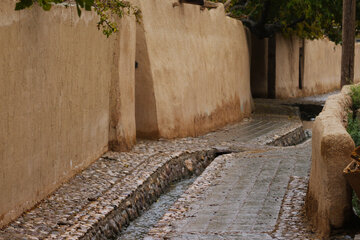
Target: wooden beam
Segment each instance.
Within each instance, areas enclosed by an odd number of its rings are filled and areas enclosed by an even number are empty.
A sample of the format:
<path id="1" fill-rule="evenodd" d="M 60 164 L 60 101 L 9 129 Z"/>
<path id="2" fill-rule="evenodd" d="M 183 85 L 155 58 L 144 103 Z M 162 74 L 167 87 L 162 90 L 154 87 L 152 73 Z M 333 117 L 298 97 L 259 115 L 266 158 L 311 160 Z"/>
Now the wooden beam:
<path id="1" fill-rule="evenodd" d="M 216 8 L 218 7 L 218 3 L 213 2 L 205 0 L 179 0 L 180 3 L 190 4 L 199 5 L 205 8 Z"/>
<path id="2" fill-rule="evenodd" d="M 180 3 L 190 4 L 199 5 L 203 6 L 204 4 L 204 0 L 179 0 Z"/>

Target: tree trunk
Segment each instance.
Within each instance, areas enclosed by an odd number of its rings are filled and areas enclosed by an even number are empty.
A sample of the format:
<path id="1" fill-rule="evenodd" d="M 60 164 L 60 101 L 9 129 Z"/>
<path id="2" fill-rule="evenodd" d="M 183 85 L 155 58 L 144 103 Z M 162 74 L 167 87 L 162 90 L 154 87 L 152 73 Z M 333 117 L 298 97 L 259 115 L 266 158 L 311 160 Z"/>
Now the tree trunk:
<path id="1" fill-rule="evenodd" d="M 355 39 L 356 5 L 356 0 L 343 0 L 343 20 L 342 39 L 343 43 L 342 50 L 341 73 L 341 86 L 348 84 L 353 82 L 354 78 L 354 66 L 355 44 Z"/>

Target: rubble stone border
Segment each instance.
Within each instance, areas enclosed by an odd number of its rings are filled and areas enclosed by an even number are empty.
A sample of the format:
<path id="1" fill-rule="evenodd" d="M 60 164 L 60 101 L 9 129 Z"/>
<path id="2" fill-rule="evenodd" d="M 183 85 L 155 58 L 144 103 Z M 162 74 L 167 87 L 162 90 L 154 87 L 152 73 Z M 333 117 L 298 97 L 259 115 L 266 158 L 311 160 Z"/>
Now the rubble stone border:
<path id="1" fill-rule="evenodd" d="M 172 229 L 171 225 L 174 220 L 179 220 L 184 218 L 190 204 L 196 201 L 201 201 L 201 193 L 210 186 L 213 180 L 215 180 L 220 173 L 227 161 L 233 155 L 228 154 L 222 156 L 215 159 L 211 164 L 195 181 L 184 193 L 169 210 L 163 217 L 156 225 L 155 227 L 150 230 L 148 234 L 143 240 L 158 240 L 165 239 L 166 235 L 170 233 Z"/>
<path id="2" fill-rule="evenodd" d="M 302 125 L 296 128 L 292 130 L 291 130 L 283 135 L 279 136 L 271 141 L 267 143 L 267 145 L 276 146 L 291 146 L 296 145 L 306 140 L 307 137 L 304 130 Z"/>
<path id="3" fill-rule="evenodd" d="M 245 123 L 240 123 L 223 129 L 216 133 L 210 133 L 202 137 L 173 140 L 145 141 L 140 141 L 131 152 L 125 153 L 108 152 L 88 168 L 63 185 L 51 195 L 40 203 L 32 210 L 24 214 L 6 227 L 0 230 L 0 239 L 113 239 L 133 220 L 139 215 L 166 190 L 167 186 L 174 182 L 192 175 L 199 175 L 215 159 L 223 159 L 217 156 L 235 152 L 242 152 L 248 149 L 267 148 L 264 144 L 272 139 L 277 135 L 283 135 L 297 128 L 302 123 L 295 119 L 281 118 L 275 117 L 266 121 L 273 121 L 274 130 L 268 132 L 260 137 L 254 137 L 245 142 L 243 136 L 243 132 L 235 130 Z"/>
<path id="4" fill-rule="evenodd" d="M 120 233 L 122 229 L 128 225 L 130 221 L 134 220 L 160 196 L 168 187 L 171 183 L 195 174 L 199 175 L 216 157 L 219 152 L 215 149 L 184 153 L 169 160 L 160 162 L 156 164 L 157 169 L 152 173 L 146 171 L 141 174 L 149 174 L 145 180 L 138 180 L 127 193 L 126 195 L 120 195 L 118 199 L 113 200 L 104 211 L 96 219 L 91 225 L 87 225 L 81 222 L 71 226 L 62 236 L 53 236 L 47 239 L 84 239 L 88 240 L 93 239 L 111 239 Z"/>

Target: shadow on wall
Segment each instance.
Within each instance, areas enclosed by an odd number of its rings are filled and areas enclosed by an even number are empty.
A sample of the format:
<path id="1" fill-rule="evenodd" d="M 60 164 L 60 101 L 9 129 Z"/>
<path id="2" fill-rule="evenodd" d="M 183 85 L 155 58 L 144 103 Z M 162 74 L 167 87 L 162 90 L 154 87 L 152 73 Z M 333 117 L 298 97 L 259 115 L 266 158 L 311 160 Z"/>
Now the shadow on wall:
<path id="1" fill-rule="evenodd" d="M 159 138 L 159 134 L 157 116 L 155 96 L 153 76 L 151 72 L 151 66 L 149 58 L 149 53 L 147 48 L 147 44 L 145 36 L 144 26 L 138 24 L 136 28 L 136 55 L 137 67 L 135 70 L 135 97 L 136 131 L 137 137 L 144 138 Z"/>
<path id="2" fill-rule="evenodd" d="M 184 4 L 174 7 L 171 1 L 163 0 L 138 1 L 143 15 L 143 25 L 137 27 L 137 43 L 136 58 L 138 65 L 136 72 L 136 116 L 137 136 L 149 138 L 170 138 L 192 136 L 196 136 L 218 128 L 232 122 L 236 122 L 249 115 L 252 109 L 252 99 L 250 91 L 250 64 L 249 43 L 242 22 L 226 17 L 222 3 L 217 9 L 207 10 L 201 10 L 200 6 Z M 193 24 L 205 22 L 208 24 Z"/>

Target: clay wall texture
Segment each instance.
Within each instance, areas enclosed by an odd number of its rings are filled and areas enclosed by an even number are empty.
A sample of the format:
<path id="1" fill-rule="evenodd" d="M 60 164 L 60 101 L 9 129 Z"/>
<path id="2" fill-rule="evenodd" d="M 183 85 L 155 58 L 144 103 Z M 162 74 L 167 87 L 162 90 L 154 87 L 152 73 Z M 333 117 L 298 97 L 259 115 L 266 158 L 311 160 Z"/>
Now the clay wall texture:
<path id="1" fill-rule="evenodd" d="M 337 90 L 340 88 L 341 65 L 341 46 L 333 43 L 325 39 L 311 41 L 306 39 L 304 42 L 304 67 L 302 84 L 303 86 L 301 90 L 299 86 L 299 50 L 303 40 L 296 37 L 287 38 L 279 34 L 276 36 L 277 40 L 277 53 L 276 62 L 277 66 L 276 71 L 276 98 L 290 98 L 308 96 L 325 93 Z"/>
<path id="2" fill-rule="evenodd" d="M 360 81 L 360 43 L 356 42 L 355 45 L 355 60 L 354 77 L 354 83 L 359 83 Z"/>
<path id="3" fill-rule="evenodd" d="M 299 38 L 295 37 L 286 38 L 279 34 L 276 34 L 276 74 L 275 87 L 276 98 L 286 98 L 297 97 L 300 93 L 298 86 L 299 72 Z"/>
<path id="4" fill-rule="evenodd" d="M 0 165 L 0 226 L 19 215 L 23 211 L 31 207 L 76 173 L 87 166 L 107 150 L 109 141 L 115 140 L 126 145 L 131 145 L 135 140 L 134 70 L 135 52 L 135 22 L 131 19 L 123 20 L 120 33 L 108 39 L 96 28 L 97 18 L 96 13 L 83 12 L 81 19 L 77 17 L 76 9 L 57 6 L 47 13 L 38 7 L 19 12 L 14 12 L 15 0 L 1 0 L 0 5 Z M 110 104 L 118 103 L 122 116 L 110 112 Z M 110 87 L 118 84 L 118 89 L 110 93 Z M 114 127 L 109 130 L 111 121 Z"/>
<path id="5" fill-rule="evenodd" d="M 337 45 L 326 39 L 314 40 L 302 40 L 296 37 L 285 37 L 278 33 L 276 36 L 276 97 L 281 99 L 301 97 L 327 93 L 333 91 L 340 89 L 341 63 L 341 45 Z M 267 56 L 266 41 L 261 41 L 256 39 L 252 41 L 253 48 L 252 57 L 252 69 L 251 82 L 253 95 L 259 97 L 267 97 L 267 89 L 264 87 L 267 82 Z M 360 44 L 356 44 L 355 53 L 355 70 L 354 83 L 360 82 L 360 67 L 356 67 L 360 65 Z M 299 55 L 302 44 L 304 45 L 304 54 L 302 87 L 300 90 L 299 81 Z"/>
<path id="6" fill-rule="evenodd" d="M 312 163 L 308 191 L 306 199 L 306 213 L 313 226 L 322 236 L 327 237 L 330 235 L 331 229 L 343 227 L 352 218 L 352 205 L 351 203 L 352 191 L 349 187 L 343 174 L 343 170 L 351 161 L 351 153 L 355 147 L 353 140 L 347 132 L 345 126 L 348 114 L 347 110 L 352 104 L 351 99 L 348 94 L 350 88 L 344 87 L 341 93 L 329 97 L 325 105 L 324 109 L 316 119 L 313 126 L 312 147 Z"/>
<path id="7" fill-rule="evenodd" d="M 241 22 L 225 16 L 222 4 L 217 9 L 201 10 L 199 5 L 183 4 L 173 7 L 173 2 L 165 0 L 148 0 L 138 2 L 143 14 L 143 25 L 137 28 L 137 49 L 136 58 L 138 65 L 136 72 L 136 115 L 137 135 L 144 137 L 160 137 L 169 138 L 199 135 L 222 126 L 228 123 L 239 121 L 250 114 L 252 109 L 252 100 L 250 90 L 250 54 L 248 40 L 245 30 Z"/>

